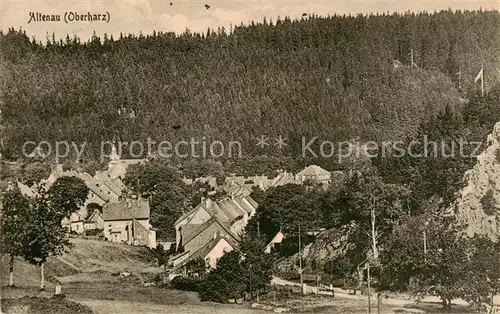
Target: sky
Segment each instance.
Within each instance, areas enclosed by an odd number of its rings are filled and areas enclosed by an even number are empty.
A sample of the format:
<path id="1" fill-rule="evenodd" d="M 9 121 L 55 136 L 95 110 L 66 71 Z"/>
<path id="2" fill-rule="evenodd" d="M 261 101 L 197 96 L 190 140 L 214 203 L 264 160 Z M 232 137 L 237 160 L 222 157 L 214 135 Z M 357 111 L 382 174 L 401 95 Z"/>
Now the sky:
<path id="1" fill-rule="evenodd" d="M 83 40 L 90 38 L 94 31 L 101 36 L 106 33 L 117 38 L 120 33 L 150 34 L 154 31 L 172 31 L 180 33 L 188 29 L 194 32 L 203 32 L 210 28 L 224 27 L 229 30 L 230 25 L 246 24 L 250 21 L 262 21 L 264 17 L 274 20 L 279 16 L 283 17 L 300 18 L 303 13 L 321 15 L 371 13 L 403 12 L 407 11 L 418 12 L 423 11 L 432 12 L 450 8 L 453 10 L 500 9 L 500 0 L 462 0 L 448 1 L 436 0 L 432 1 L 404 0 L 399 1 L 379 0 L 324 0 L 300 1 L 260 0 L 230 0 L 107 0 L 42 0 L 28 1 L 0 0 L 0 29 L 6 31 L 10 27 L 25 30 L 28 36 L 44 42 L 48 33 L 50 38 L 53 32 L 57 38 L 65 38 L 68 33 L 70 37 L 77 35 Z M 64 15 L 71 12 L 81 14 L 109 14 L 109 22 L 95 21 L 64 22 Z M 30 12 L 52 15 L 60 15 L 61 22 L 30 22 Z M 207 11 L 205 4 L 211 6 Z"/>

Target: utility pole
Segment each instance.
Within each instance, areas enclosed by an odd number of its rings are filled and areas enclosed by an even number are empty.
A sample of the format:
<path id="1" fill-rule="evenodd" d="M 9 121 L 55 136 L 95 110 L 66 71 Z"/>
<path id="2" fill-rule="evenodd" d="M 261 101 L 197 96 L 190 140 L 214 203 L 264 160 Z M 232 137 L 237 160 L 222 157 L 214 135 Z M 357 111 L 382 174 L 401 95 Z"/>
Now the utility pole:
<path id="1" fill-rule="evenodd" d="M 426 236 L 426 232 L 424 229 L 423 234 L 423 239 L 424 251 L 424 255 L 426 255 L 427 251 L 427 245 L 426 241 L 427 243 Z"/>
<path id="2" fill-rule="evenodd" d="M 378 258 L 377 237 L 378 237 L 376 229 L 376 211 L 375 213 L 376 201 L 375 199 L 372 195 L 371 200 L 371 206 L 370 210 L 371 218 L 371 232 L 373 256 L 376 261 Z"/>
<path id="3" fill-rule="evenodd" d="M 485 68 L 482 68 L 483 73 L 481 79 L 481 89 L 482 97 L 484 97 L 484 71 L 483 69 Z"/>
<path id="4" fill-rule="evenodd" d="M 427 221 L 424 223 L 423 238 L 423 244 L 424 256 L 424 260 L 426 263 L 427 247 L 427 238 L 426 229 L 429 223 L 429 221 Z"/>

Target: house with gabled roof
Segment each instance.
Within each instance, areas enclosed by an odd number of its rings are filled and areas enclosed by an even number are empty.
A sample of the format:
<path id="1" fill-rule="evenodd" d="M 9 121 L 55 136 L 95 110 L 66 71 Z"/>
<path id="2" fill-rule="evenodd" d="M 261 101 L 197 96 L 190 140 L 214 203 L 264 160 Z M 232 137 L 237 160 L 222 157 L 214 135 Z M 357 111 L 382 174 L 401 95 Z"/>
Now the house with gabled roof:
<path id="1" fill-rule="evenodd" d="M 220 234 L 217 234 L 202 247 L 192 254 L 190 255 L 186 252 L 173 263 L 172 268 L 168 270 L 168 279 L 171 280 L 180 274 L 186 275 L 186 266 L 192 261 L 199 259 L 204 260 L 208 269 L 212 269 L 215 268 L 218 261 L 223 255 L 232 251 L 237 247 L 238 243 L 234 241 L 231 237 L 226 237 Z"/>
<path id="2" fill-rule="evenodd" d="M 152 248 L 156 247 L 156 230 L 150 225 L 150 212 L 149 201 L 139 198 L 138 199 L 106 204 L 103 209 L 104 231 L 104 236 L 108 241 L 121 243 L 125 243 L 131 245 L 142 245 Z"/>
<path id="3" fill-rule="evenodd" d="M 258 204 L 249 196 L 240 196 L 217 201 L 213 201 L 209 198 L 203 199 L 201 203 L 198 206 L 182 215 L 175 223 L 176 235 L 176 246 L 178 250 L 182 238 L 185 245 L 186 242 L 182 230 L 188 228 L 196 228 L 212 218 L 216 217 L 221 222 L 228 226 L 229 230 L 236 235 L 240 234 L 243 230 L 251 217 L 255 214 Z"/>
<path id="4" fill-rule="evenodd" d="M 217 217 L 213 217 L 200 225 L 187 225 L 182 228 L 181 232 L 182 236 L 181 245 L 185 252 L 191 252 L 193 254 L 203 247 L 214 238 L 215 235 L 221 235 L 227 238 L 236 243 L 240 240 L 239 236 L 232 232 L 228 223 L 220 221 Z"/>
<path id="5" fill-rule="evenodd" d="M 294 174 L 284 171 L 280 171 L 276 177 L 272 179 L 268 187 L 272 187 L 281 186 L 288 184 L 299 184 L 303 183 L 296 179 Z"/>
<path id="6" fill-rule="evenodd" d="M 102 214 L 99 209 L 94 209 L 84 220 L 83 222 L 84 226 L 83 226 L 85 230 L 93 230 L 97 229 L 102 230 L 104 229 L 104 219 Z"/>
<path id="7" fill-rule="evenodd" d="M 306 181 L 308 181 L 316 183 L 326 184 L 330 184 L 331 174 L 330 172 L 316 165 L 310 165 L 298 173 L 296 175 L 296 180 L 301 181 L 299 182 L 304 183 Z"/>

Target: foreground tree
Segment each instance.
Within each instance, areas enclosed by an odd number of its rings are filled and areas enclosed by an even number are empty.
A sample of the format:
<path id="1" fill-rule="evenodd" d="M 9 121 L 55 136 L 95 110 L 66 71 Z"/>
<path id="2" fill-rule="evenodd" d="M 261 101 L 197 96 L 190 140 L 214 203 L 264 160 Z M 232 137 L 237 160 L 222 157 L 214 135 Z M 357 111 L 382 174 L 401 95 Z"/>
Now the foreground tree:
<path id="1" fill-rule="evenodd" d="M 350 212 L 346 213 L 355 221 L 366 236 L 358 240 L 367 239 L 370 243 L 374 260 L 378 262 L 380 246 L 390 233 L 392 229 L 404 212 L 404 205 L 409 192 L 404 186 L 396 184 L 388 184 L 383 181 L 382 178 L 371 174 L 352 177 L 355 183 L 347 198 L 350 206 Z"/>
<path id="2" fill-rule="evenodd" d="M 30 208 L 30 200 L 21 194 L 20 190 L 17 188 L 6 193 L 2 201 L 3 208 L 0 217 L 1 230 L 0 237 L 0 249 L 2 253 L 9 256 L 9 286 L 14 286 L 14 279 L 13 275 L 14 271 L 14 259 L 16 256 L 20 256 L 23 248 L 23 241 L 26 232 L 25 223 L 26 216 Z"/>
<path id="3" fill-rule="evenodd" d="M 272 279 L 272 273 L 275 260 L 273 255 L 265 254 L 263 252 L 267 243 L 265 236 L 261 236 L 253 237 L 245 236 L 240 245 L 240 250 L 242 257 L 241 263 L 243 271 L 243 275 L 245 286 L 245 292 L 249 293 L 251 300 L 255 294 L 258 296 L 268 286 Z"/>
<path id="4" fill-rule="evenodd" d="M 150 197 L 151 201 L 151 223 L 158 229 L 157 234 L 158 238 L 162 238 L 175 237 L 174 222 L 181 216 L 183 212 L 191 208 L 189 201 L 190 189 L 182 182 L 177 170 L 165 161 L 155 161 L 142 165 L 133 165 L 128 168 L 124 183 L 136 193 L 145 197 Z"/>
<path id="5" fill-rule="evenodd" d="M 44 268 L 44 264 L 50 256 L 57 256 L 63 254 L 65 249 L 71 247 L 71 243 L 67 237 L 67 230 L 61 223 L 63 219 L 69 217 L 72 213 L 77 211 L 84 203 L 87 197 L 88 190 L 85 184 L 81 179 L 72 177 L 61 177 L 48 190 L 40 189 L 38 196 L 31 200 L 29 208 L 24 223 L 25 233 L 21 255 L 30 263 L 41 267 L 41 279 L 40 288 L 44 289 L 45 285 Z"/>
<path id="6" fill-rule="evenodd" d="M 245 292 L 249 294 L 251 298 L 259 293 L 268 286 L 271 281 L 274 262 L 273 256 L 263 253 L 266 241 L 264 236 L 253 238 L 246 236 L 242 241 L 239 248 L 232 251 L 224 255 L 219 261 L 216 268 L 209 273 L 206 279 L 200 286 L 200 298 L 204 301 L 212 301 L 225 303 L 230 299 L 238 299 L 244 296 Z"/>
<path id="7" fill-rule="evenodd" d="M 55 181 L 49 189 L 47 195 L 51 206 L 61 215 L 65 218 L 69 216 L 83 206 L 87 198 L 89 189 L 88 188 L 84 181 L 77 177 L 69 176 L 63 176 Z"/>
<path id="8" fill-rule="evenodd" d="M 45 289 L 44 264 L 50 256 L 56 256 L 64 253 L 65 249 L 70 247 L 71 243 L 67 237 L 67 229 L 62 226 L 61 222 L 65 215 L 59 211 L 58 207 L 51 206 L 46 193 L 42 192 L 40 196 L 31 201 L 31 205 L 26 218 L 24 226 L 26 234 L 23 240 L 23 246 L 21 254 L 25 260 L 32 264 L 40 267 L 41 276 L 40 289 Z"/>
<path id="9" fill-rule="evenodd" d="M 200 286 L 199 291 L 199 296 L 202 301 L 211 301 L 223 303 L 227 303 L 229 299 L 238 299 L 243 296 L 245 289 L 245 284 L 243 276 L 244 272 L 241 262 L 241 254 L 237 251 L 232 251 L 221 257 L 222 258 L 218 261 L 216 269 L 212 270 L 204 281 Z"/>
<path id="10" fill-rule="evenodd" d="M 478 306 L 485 302 L 489 303 L 491 294 L 496 292 L 500 275 L 500 252 L 497 245 L 489 239 L 477 236 L 471 239 L 464 236 L 459 225 L 453 217 L 447 217 L 442 215 L 410 217 L 406 219 L 393 232 L 381 256 L 383 266 L 381 279 L 384 286 L 390 290 L 411 291 L 419 295 L 423 295 L 431 293 L 437 294 L 442 300 L 444 308 L 449 310 L 453 299 L 460 298 Z M 425 231 L 425 236 L 416 239 L 415 235 L 423 235 Z"/>

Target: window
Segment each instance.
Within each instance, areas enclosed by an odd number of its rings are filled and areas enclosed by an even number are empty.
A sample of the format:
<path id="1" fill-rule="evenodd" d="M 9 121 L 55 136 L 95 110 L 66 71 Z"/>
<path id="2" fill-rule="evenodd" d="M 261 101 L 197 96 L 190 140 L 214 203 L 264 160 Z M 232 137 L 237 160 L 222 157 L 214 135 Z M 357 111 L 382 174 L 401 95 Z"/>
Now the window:
<path id="1" fill-rule="evenodd" d="M 108 227 L 111 228 L 112 226 L 112 224 L 108 224 Z"/>

